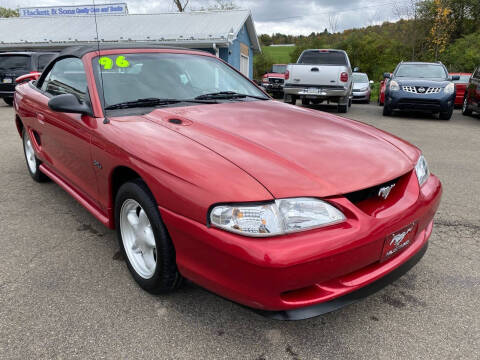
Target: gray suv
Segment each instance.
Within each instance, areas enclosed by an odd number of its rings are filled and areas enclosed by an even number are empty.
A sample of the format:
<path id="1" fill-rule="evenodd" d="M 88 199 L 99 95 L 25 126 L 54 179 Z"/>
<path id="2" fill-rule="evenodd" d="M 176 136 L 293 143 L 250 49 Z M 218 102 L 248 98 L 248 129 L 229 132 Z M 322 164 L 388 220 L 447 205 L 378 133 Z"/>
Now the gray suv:
<path id="1" fill-rule="evenodd" d="M 13 105 L 13 97 L 15 89 L 15 79 L 20 76 L 34 71 L 42 72 L 51 59 L 57 55 L 57 53 L 51 52 L 7 52 L 5 53 L 0 53 L 0 97 L 9 105 Z"/>

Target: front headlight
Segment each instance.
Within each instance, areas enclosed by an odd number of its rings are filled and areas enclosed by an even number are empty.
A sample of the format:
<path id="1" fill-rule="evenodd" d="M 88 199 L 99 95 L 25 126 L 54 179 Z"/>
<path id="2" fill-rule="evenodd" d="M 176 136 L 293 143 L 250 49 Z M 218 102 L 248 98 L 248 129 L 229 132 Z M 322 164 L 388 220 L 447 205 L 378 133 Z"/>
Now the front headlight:
<path id="1" fill-rule="evenodd" d="M 423 155 L 421 155 L 418 160 L 416 165 L 415 168 L 416 173 L 419 184 L 421 186 L 426 182 L 430 174 L 427 161 Z"/>
<path id="2" fill-rule="evenodd" d="M 390 91 L 396 91 L 400 90 L 400 86 L 399 85 L 395 80 L 391 80 L 389 86 Z"/>
<path id="3" fill-rule="evenodd" d="M 444 89 L 445 94 L 452 94 L 455 90 L 455 84 L 452 82 L 448 84 Z"/>
<path id="4" fill-rule="evenodd" d="M 367 87 L 361 88 L 360 91 L 363 91 L 361 92 L 366 91 L 369 89 L 368 85 Z"/>
<path id="5" fill-rule="evenodd" d="M 271 203 L 254 205 L 246 203 L 244 204 L 220 205 L 213 208 L 210 213 L 209 218 L 212 225 L 219 228 L 246 236 L 259 237 L 266 237 L 307 230 L 334 224 L 344 221 L 346 217 L 339 210 L 326 202 L 315 198 L 292 198 L 288 199 L 279 199 Z"/>

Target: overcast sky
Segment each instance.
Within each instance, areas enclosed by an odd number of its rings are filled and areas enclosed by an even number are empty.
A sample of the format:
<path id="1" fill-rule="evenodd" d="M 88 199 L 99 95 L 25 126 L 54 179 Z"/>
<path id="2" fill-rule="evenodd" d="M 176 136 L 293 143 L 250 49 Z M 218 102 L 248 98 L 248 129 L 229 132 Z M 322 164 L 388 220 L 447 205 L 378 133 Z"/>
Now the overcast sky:
<path id="1" fill-rule="evenodd" d="M 325 29 L 341 31 L 345 29 L 361 27 L 372 24 L 377 24 L 386 21 L 394 21 L 398 18 L 396 9 L 414 0 L 290 0 L 234 0 L 235 4 L 241 8 L 250 9 L 255 21 L 257 32 L 270 34 L 278 32 L 297 35 L 302 34 L 307 35 L 313 32 L 320 32 Z M 173 11 L 176 9 L 172 0 L 95 0 L 96 4 L 126 2 L 130 13 L 153 13 Z M 91 4 L 93 0 L 0 0 L 0 6 L 15 8 L 20 7 L 75 5 Z M 190 0 L 189 9 L 193 10 L 202 8 L 214 3 L 214 0 Z"/>

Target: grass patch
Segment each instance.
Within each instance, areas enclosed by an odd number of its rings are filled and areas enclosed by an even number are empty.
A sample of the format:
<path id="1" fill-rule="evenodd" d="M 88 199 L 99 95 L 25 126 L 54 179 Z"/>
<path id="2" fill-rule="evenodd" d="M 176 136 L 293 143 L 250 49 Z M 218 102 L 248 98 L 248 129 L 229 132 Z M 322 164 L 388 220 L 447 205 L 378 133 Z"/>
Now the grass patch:
<path id="1" fill-rule="evenodd" d="M 274 65 L 275 64 L 287 64 L 291 62 L 290 58 L 291 54 L 295 49 L 295 47 L 293 46 L 273 46 L 275 47 L 267 46 L 263 46 L 262 48 L 262 52 L 268 57 L 273 60 Z"/>

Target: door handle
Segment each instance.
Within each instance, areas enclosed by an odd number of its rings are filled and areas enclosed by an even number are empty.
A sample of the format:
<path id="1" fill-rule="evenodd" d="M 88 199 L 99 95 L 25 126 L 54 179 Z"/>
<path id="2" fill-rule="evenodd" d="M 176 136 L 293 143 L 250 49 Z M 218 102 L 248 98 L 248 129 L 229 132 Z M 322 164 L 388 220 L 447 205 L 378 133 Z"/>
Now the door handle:
<path id="1" fill-rule="evenodd" d="M 37 115 L 37 119 L 39 122 L 39 123 L 43 125 L 44 124 L 45 116 L 43 114 L 39 113 Z"/>
<path id="2" fill-rule="evenodd" d="M 314 67 L 310 69 L 312 70 L 310 71 L 314 72 L 318 72 L 320 70 L 316 67 Z"/>

